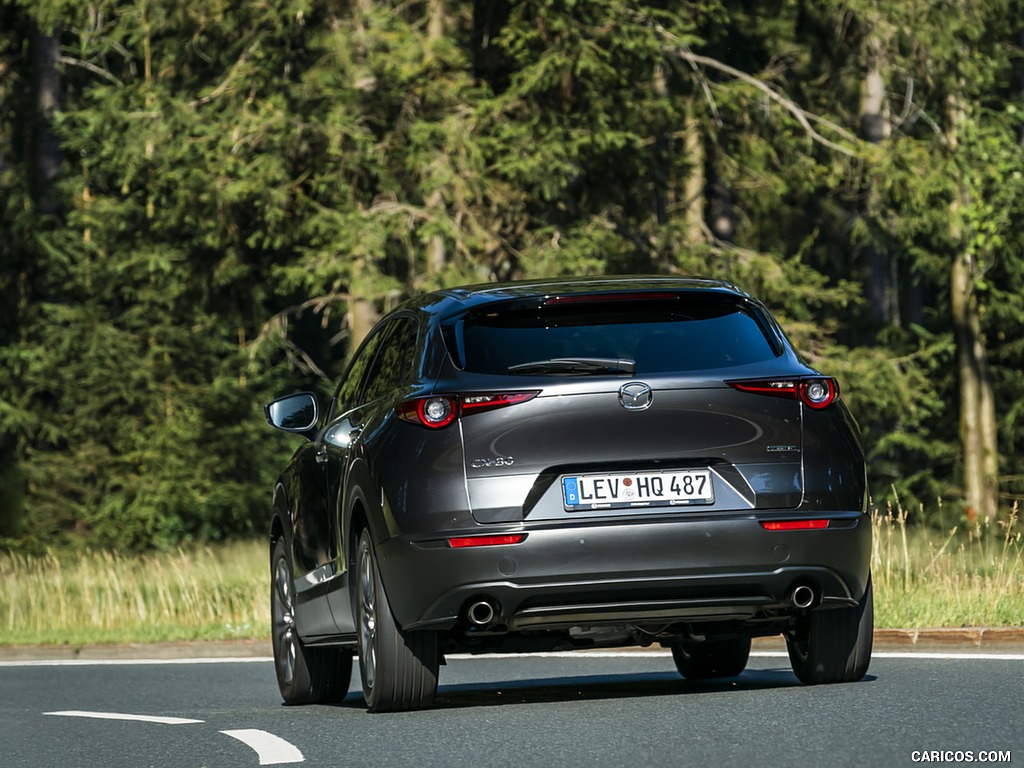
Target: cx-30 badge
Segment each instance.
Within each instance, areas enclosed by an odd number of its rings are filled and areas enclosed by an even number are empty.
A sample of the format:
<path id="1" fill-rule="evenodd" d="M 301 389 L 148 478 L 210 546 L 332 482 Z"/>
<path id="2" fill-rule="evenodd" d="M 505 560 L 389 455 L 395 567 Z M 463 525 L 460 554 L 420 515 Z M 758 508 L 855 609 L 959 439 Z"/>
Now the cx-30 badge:
<path id="1" fill-rule="evenodd" d="M 630 382 L 619 388 L 619 401 L 623 408 L 633 411 L 640 411 L 649 408 L 653 402 L 653 391 L 650 386 L 642 382 Z"/>

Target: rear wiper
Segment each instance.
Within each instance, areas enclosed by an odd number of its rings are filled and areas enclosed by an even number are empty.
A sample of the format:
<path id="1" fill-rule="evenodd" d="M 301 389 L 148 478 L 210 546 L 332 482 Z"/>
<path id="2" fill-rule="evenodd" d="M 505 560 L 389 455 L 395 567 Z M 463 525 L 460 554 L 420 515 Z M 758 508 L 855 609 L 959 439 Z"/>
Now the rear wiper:
<path id="1" fill-rule="evenodd" d="M 574 358 L 558 358 L 528 362 L 509 366 L 507 372 L 514 374 L 560 374 L 581 375 L 607 373 L 622 373 L 631 374 L 635 373 L 636 365 L 635 361 L 626 359 L 572 357 Z"/>

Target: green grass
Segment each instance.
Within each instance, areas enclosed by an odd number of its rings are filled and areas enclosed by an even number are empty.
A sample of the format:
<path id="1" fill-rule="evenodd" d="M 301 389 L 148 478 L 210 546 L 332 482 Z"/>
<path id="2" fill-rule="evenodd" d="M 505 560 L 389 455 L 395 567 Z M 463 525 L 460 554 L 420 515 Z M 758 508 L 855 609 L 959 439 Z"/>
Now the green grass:
<path id="1" fill-rule="evenodd" d="M 97 552 L 30 557 L 0 554 L 0 645 L 34 644 L 79 646 L 98 643 L 239 639 L 266 639 L 270 632 L 268 559 L 265 541 L 251 541 L 133 557 Z M 899 628 L 951 626 L 1024 626 L 1024 544 L 1015 506 L 1010 524 L 989 531 L 961 526 L 941 535 L 911 526 L 899 505 L 875 516 L 872 560 L 876 597 L 876 627 Z"/>
<path id="2" fill-rule="evenodd" d="M 908 525 L 906 512 L 898 504 L 874 515 L 872 569 L 876 595 L 875 610 L 875 627 L 902 628 L 949 627 L 1024 626 L 1024 543 L 1018 505 L 1014 504 L 1009 520 L 989 527 L 963 523 L 941 534 Z"/>
<path id="3" fill-rule="evenodd" d="M 98 552 L 32 557 L 0 555 L 0 645 L 27 644 L 80 645 L 98 643 L 269 638 L 269 559 L 264 541 L 250 541 L 134 557 Z"/>

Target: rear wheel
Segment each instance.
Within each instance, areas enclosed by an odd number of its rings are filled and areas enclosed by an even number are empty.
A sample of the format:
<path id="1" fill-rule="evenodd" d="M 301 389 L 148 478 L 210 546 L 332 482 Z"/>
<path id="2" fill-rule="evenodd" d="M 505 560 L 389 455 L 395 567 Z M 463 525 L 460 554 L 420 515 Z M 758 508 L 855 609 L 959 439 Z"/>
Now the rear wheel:
<path id="1" fill-rule="evenodd" d="M 746 668 L 752 643 L 749 637 L 736 638 L 712 638 L 700 643 L 679 643 L 672 646 L 673 659 L 680 674 L 687 679 L 706 679 L 732 677 L 740 674 Z"/>
<path id="2" fill-rule="evenodd" d="M 803 625 L 798 627 L 794 635 L 787 637 L 787 646 L 793 671 L 802 683 L 811 684 L 854 682 L 863 678 L 869 668 L 873 638 L 873 589 L 870 577 L 865 594 L 858 606 L 812 611 Z"/>
<path id="3" fill-rule="evenodd" d="M 278 684 L 284 703 L 292 705 L 342 700 L 347 693 L 352 672 L 353 652 L 347 649 L 306 647 L 299 636 L 296 620 L 294 582 L 289 552 L 282 536 L 274 544 L 272 558 L 271 612 L 272 616 L 272 643 Z"/>
<path id="4" fill-rule="evenodd" d="M 440 659 L 439 634 L 433 631 L 409 631 L 399 628 L 393 616 L 381 580 L 372 542 L 368 530 L 364 530 L 360 537 L 357 554 L 357 584 L 356 605 L 359 661 L 364 697 L 371 713 L 420 709 L 429 706 L 435 697 Z"/>

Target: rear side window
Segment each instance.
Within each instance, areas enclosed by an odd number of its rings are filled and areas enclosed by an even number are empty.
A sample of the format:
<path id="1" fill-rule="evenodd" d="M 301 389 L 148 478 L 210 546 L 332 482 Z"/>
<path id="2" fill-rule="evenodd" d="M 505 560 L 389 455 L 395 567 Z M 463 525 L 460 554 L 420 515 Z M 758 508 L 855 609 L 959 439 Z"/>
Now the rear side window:
<path id="1" fill-rule="evenodd" d="M 381 328 L 367 338 L 350 363 L 336 395 L 336 413 L 345 413 L 363 402 L 359 397 L 367 371 L 375 357 L 377 350 L 385 336 L 386 328 Z"/>
<path id="2" fill-rule="evenodd" d="M 362 401 L 368 402 L 400 390 L 403 384 L 407 384 L 414 371 L 417 335 L 417 324 L 412 318 L 400 317 L 395 320 L 367 376 L 367 386 Z"/>
<path id="3" fill-rule="evenodd" d="M 546 307 L 493 306 L 469 315 L 454 325 L 446 336 L 452 356 L 466 371 L 499 374 L 526 363 L 563 358 L 589 358 L 633 361 L 636 375 L 661 372 L 681 372 L 732 367 L 774 359 L 779 354 L 752 308 L 742 302 L 719 296 L 683 297 L 619 302 L 582 302 Z"/>

